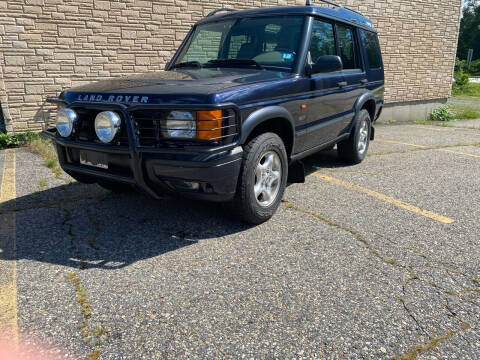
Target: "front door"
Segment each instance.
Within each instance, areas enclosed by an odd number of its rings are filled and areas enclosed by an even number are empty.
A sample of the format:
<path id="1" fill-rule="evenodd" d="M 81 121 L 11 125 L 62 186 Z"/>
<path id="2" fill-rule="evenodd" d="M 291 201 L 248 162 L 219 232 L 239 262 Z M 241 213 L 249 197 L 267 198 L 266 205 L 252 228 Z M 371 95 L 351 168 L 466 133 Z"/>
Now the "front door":
<path id="1" fill-rule="evenodd" d="M 296 129 L 299 140 L 298 151 L 307 150 L 336 138 L 341 130 L 344 116 L 344 110 L 345 106 L 342 85 L 343 81 L 343 73 L 339 71 L 328 73 L 312 74 L 310 80 L 310 87 L 309 98 L 304 101 L 307 106 L 307 116 Z M 318 19 L 314 19 L 312 27 L 312 36 L 309 51 L 309 63 L 315 63 L 319 57 L 327 55 L 337 55 L 334 27 L 333 22 Z"/>

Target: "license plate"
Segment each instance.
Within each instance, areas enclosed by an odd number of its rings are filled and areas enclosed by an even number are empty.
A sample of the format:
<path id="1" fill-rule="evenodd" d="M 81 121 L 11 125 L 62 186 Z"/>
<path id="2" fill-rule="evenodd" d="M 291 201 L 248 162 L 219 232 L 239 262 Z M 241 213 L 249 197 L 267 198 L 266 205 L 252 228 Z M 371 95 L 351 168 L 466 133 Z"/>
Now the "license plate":
<path id="1" fill-rule="evenodd" d="M 85 151 L 81 150 L 80 153 L 80 163 L 83 165 L 91 166 L 104 169 L 108 169 L 108 161 L 107 154 L 97 152 L 89 151 Z"/>

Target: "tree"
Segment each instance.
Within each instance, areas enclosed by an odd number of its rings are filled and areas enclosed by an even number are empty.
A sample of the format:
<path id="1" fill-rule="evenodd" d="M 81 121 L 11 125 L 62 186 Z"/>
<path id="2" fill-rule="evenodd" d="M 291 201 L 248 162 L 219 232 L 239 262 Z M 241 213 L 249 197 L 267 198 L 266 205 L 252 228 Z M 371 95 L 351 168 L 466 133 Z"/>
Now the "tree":
<path id="1" fill-rule="evenodd" d="M 480 0 L 467 0 L 463 8 L 463 16 L 461 20 L 457 57 L 461 59 L 466 59 L 468 55 L 468 51 L 470 48 L 474 50 L 473 59 L 480 59 Z"/>

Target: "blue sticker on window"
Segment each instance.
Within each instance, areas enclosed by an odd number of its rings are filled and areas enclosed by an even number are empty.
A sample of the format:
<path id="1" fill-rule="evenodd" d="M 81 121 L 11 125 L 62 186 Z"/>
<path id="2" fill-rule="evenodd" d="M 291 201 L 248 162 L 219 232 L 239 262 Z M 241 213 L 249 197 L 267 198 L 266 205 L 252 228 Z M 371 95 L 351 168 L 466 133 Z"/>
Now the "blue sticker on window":
<path id="1" fill-rule="evenodd" d="M 292 53 L 282 53 L 282 60 L 287 61 L 289 61 L 293 60 L 294 54 Z"/>

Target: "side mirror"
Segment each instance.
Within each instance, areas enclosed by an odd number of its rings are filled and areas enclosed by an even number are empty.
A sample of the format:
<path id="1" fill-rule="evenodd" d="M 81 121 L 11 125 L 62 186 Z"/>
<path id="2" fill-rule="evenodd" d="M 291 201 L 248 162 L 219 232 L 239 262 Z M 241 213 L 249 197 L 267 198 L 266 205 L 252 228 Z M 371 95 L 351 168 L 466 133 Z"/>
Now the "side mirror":
<path id="1" fill-rule="evenodd" d="M 316 63 L 310 65 L 311 69 L 309 72 L 310 74 L 334 72 L 343 70 L 343 64 L 341 58 L 338 56 L 328 55 L 319 57 Z"/>

